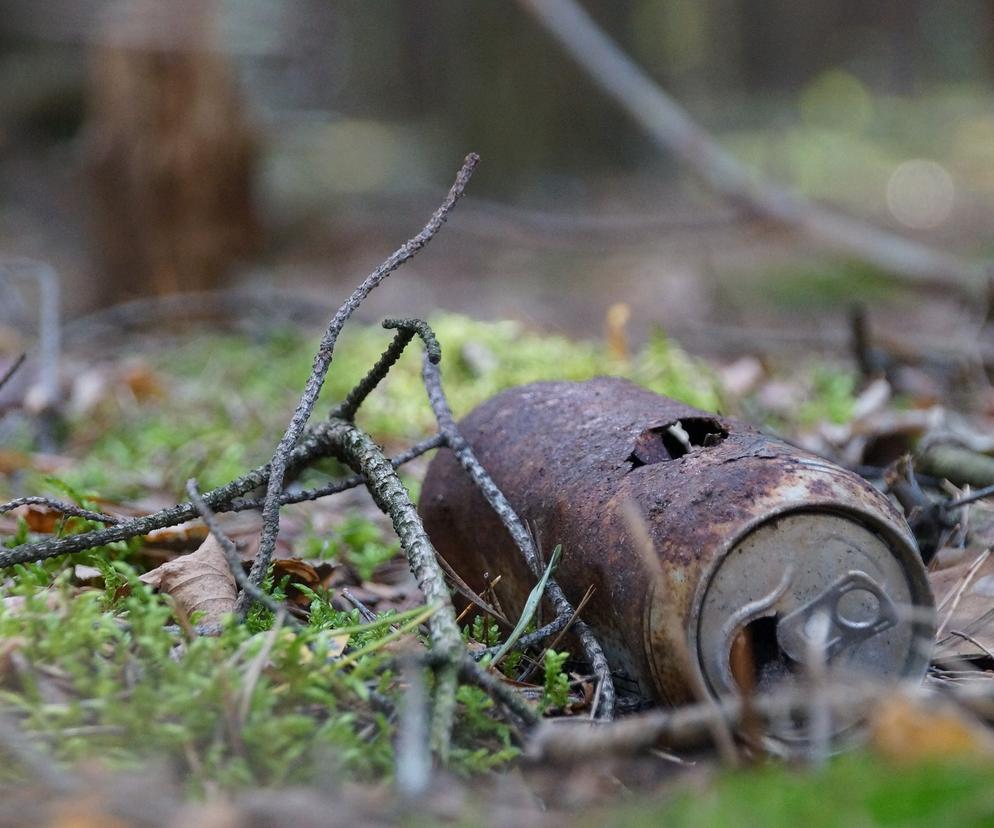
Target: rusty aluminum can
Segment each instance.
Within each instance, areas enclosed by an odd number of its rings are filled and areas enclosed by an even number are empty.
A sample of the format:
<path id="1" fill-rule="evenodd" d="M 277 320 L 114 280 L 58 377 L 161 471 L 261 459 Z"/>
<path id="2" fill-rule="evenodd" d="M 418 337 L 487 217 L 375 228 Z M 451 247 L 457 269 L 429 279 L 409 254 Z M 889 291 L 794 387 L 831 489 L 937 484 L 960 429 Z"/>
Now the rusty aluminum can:
<path id="1" fill-rule="evenodd" d="M 771 437 L 746 424 L 698 410 L 617 378 L 600 378 L 585 382 L 542 382 L 507 390 L 476 408 L 460 425 L 461 433 L 545 551 L 563 544 L 556 577 L 574 606 L 592 585 L 595 590 L 582 615 L 598 634 L 620 688 L 666 704 L 686 703 L 704 686 L 716 698 L 748 687 L 764 690 L 802 671 L 816 615 L 823 656 L 830 670 L 858 674 L 874 680 L 921 679 L 928 665 L 935 628 L 933 601 L 916 543 L 903 517 L 884 495 L 853 473 Z M 516 618 L 535 582 L 508 534 L 450 451 L 438 452 L 422 486 L 419 510 L 436 549 L 473 589 L 483 593 L 486 577 L 502 576 L 494 591 L 506 615 Z M 746 639 L 749 649 L 748 675 L 740 675 L 736 652 Z"/>

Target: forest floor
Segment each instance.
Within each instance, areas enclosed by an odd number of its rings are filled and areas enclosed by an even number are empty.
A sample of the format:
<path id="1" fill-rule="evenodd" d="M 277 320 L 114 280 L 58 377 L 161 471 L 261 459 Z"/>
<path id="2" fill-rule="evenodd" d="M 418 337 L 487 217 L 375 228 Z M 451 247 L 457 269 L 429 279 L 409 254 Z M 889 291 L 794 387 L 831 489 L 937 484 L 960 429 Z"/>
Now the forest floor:
<path id="1" fill-rule="evenodd" d="M 677 825 L 900 824 L 979 824 L 993 812 L 994 741 L 976 710 L 936 708 L 916 698 L 875 711 L 863 748 L 829 761 L 783 763 L 746 750 L 732 770 L 709 748 L 642 750 L 569 763 L 529 761 L 520 734 L 496 716 L 485 696 L 468 685 L 460 691 L 458 722 L 450 767 L 437 771 L 415 804 L 396 795 L 390 781 L 397 774 L 397 717 L 370 704 L 371 691 L 399 699 L 410 681 L 391 665 L 418 643 L 390 640 L 384 621 L 403 627 L 423 604 L 388 528 L 364 493 L 356 491 L 286 509 L 271 589 L 307 626 L 307 634 L 273 633 L 265 612 L 212 638 L 174 631 L 178 597 L 156 593 L 138 577 L 203 545 L 206 530 L 195 524 L 87 554 L 16 567 L 3 585 L 1 684 L 4 713 L 41 753 L 21 752 L 16 736 L 0 733 L 0 747 L 11 756 L 0 819 L 5 824 L 77 824 L 110 818 L 134 825 L 235 824 L 473 823 L 634 824 L 663 820 Z M 38 422 L 22 410 L 5 416 L 2 498 L 42 493 L 120 515 L 141 514 L 183 499 L 183 483 L 193 475 L 208 489 L 267 459 L 307 375 L 317 331 L 297 316 L 280 322 L 270 299 L 253 313 L 176 333 L 171 319 L 137 321 L 146 336 L 133 340 L 119 325 L 102 348 L 92 318 L 63 357 L 64 394 L 54 453 L 33 450 Z M 939 433 L 987 453 L 994 397 L 974 353 L 940 359 L 926 350 L 904 352 L 875 340 L 871 356 L 834 343 L 834 357 L 818 349 L 691 357 L 660 331 L 644 340 L 627 327 L 624 307 L 602 321 L 605 336 L 577 341 L 510 322 L 482 323 L 445 313 L 430 318 L 442 344 L 445 381 L 457 416 L 504 387 L 541 378 L 580 379 L 603 373 L 621 374 L 697 406 L 740 416 L 879 480 L 885 465 Z M 971 676 L 932 675 L 935 687 L 965 683 L 989 685 L 985 591 L 992 508 L 980 501 L 946 538 L 936 589 L 954 630 L 981 621 L 965 651 Z M 359 422 L 392 452 L 428 434 L 432 424 L 413 354 L 406 356 L 362 410 Z M 582 663 L 557 660 L 554 651 L 520 692 L 560 718 L 589 716 L 590 688 Z M 343 337 L 323 400 L 341 398 L 386 344 L 386 333 L 359 325 Z M 0 528 L 8 546 L 45 534 L 82 532 L 92 524 L 76 518 L 60 523 L 43 507 L 25 506 L 6 516 Z M 260 523 L 250 512 L 231 516 L 223 524 L 246 560 L 253 556 Z M 464 631 L 471 647 L 496 643 L 501 633 L 477 622 Z M 313 485 L 341 471 L 333 463 L 310 471 L 293 485 Z M 404 481 L 416 496 L 425 462 L 406 466 Z M 936 502 L 970 490 L 933 481 Z M 338 669 L 336 659 L 359 653 L 350 670 Z M 879 370 L 863 373 L 860 360 L 878 360 Z M 121 336 L 134 345 L 124 356 L 116 344 Z"/>

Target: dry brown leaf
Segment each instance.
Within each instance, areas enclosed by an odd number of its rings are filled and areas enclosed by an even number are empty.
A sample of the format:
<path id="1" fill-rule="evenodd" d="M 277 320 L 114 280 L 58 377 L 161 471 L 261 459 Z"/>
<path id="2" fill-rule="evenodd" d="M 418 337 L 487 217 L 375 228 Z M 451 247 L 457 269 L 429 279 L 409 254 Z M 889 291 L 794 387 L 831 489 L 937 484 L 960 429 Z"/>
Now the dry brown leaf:
<path id="1" fill-rule="evenodd" d="M 940 625 L 943 630 L 943 645 L 937 649 L 937 655 L 946 658 L 957 656 L 975 657 L 983 654 L 982 647 L 994 652 L 994 605 L 994 555 L 988 556 L 971 575 L 971 570 L 984 550 L 969 549 L 960 559 L 960 563 L 928 573 L 930 585 L 937 604 Z M 974 643 L 957 633 L 964 633 L 978 643 Z M 957 600 L 957 593 L 965 582 L 965 587 Z"/>
<path id="2" fill-rule="evenodd" d="M 74 466 L 76 461 L 69 458 L 56 455 L 36 453 L 27 453 L 4 449 L 0 449 L 0 474 L 9 475 L 22 470 L 32 470 L 40 473 L 60 475 L 66 473 Z"/>
<path id="3" fill-rule="evenodd" d="M 55 532 L 60 522 L 64 519 L 62 513 L 53 509 L 32 505 L 19 512 L 32 532 L 47 534 Z"/>
<path id="4" fill-rule="evenodd" d="M 194 612 L 204 613 L 199 623 L 210 624 L 219 622 L 223 616 L 234 611 L 236 596 L 236 584 L 222 549 L 214 537 L 209 535 L 197 551 L 174 559 L 141 576 L 142 581 L 172 596 L 179 606 L 188 615 Z"/>
<path id="5" fill-rule="evenodd" d="M 901 695 L 892 695 L 878 705 L 870 720 L 871 744 L 877 752 L 890 761 L 901 764 L 908 764 L 953 759 L 994 758 L 994 739 L 982 723 L 974 719 L 949 701 L 935 699 L 927 705 Z"/>
<path id="6" fill-rule="evenodd" d="M 274 583 L 281 583 L 285 577 L 290 576 L 287 585 L 287 600 L 299 607 L 306 608 L 310 606 L 311 598 L 300 591 L 298 587 L 303 586 L 313 590 L 321 587 L 323 578 L 314 566 L 298 558 L 285 558 L 274 560 Z"/>

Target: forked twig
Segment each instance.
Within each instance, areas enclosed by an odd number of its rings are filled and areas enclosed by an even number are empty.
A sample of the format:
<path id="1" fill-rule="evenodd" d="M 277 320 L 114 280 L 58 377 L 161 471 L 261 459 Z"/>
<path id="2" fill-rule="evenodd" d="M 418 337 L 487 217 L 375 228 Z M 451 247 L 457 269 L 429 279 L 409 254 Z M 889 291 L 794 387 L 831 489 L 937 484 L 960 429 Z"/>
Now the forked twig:
<path id="1" fill-rule="evenodd" d="M 186 484 L 190 501 L 140 518 L 121 519 L 43 498 L 22 498 L 0 507 L 0 511 L 26 504 L 40 504 L 111 525 L 67 538 L 50 538 L 0 551 L 0 568 L 79 551 L 138 536 L 200 516 L 221 547 L 241 591 L 236 608 L 243 615 L 253 600 L 261 603 L 291 625 L 298 623 L 259 587 L 271 561 L 282 506 L 322 497 L 364 484 L 379 507 L 389 516 L 421 591 L 432 610 L 427 622 L 432 646 L 424 661 L 435 668 L 434 701 L 430 732 L 432 748 L 443 758 L 447 755 L 453 721 L 457 678 L 480 686 L 521 723 L 530 728 L 541 719 L 536 710 L 499 677 L 484 671 L 465 651 L 444 575 L 444 562 L 437 556 L 395 468 L 441 445 L 453 450 L 511 531 L 528 566 L 539 575 L 542 567 L 534 540 L 458 432 L 442 390 L 436 365 L 440 358 L 440 348 L 428 324 L 416 319 L 387 320 L 383 325 L 398 331 L 384 353 L 324 423 L 307 425 L 328 370 L 337 337 L 343 325 L 370 291 L 433 238 L 464 190 L 479 158 L 468 156 L 446 198 L 424 229 L 377 268 L 340 308 L 324 334 L 302 396 L 270 464 L 259 467 L 217 489 L 201 494 L 194 479 Z M 441 432 L 389 460 L 369 435 L 352 422 L 359 408 L 416 336 L 425 342 L 424 381 Z M 215 513 L 261 508 L 264 516 L 260 549 L 249 575 L 245 574 L 235 546 L 218 525 Z M 358 474 L 314 489 L 290 493 L 282 489 L 287 472 L 331 455 L 343 461 Z M 592 631 L 581 620 L 574 621 L 586 655 L 598 677 L 601 719 L 610 718 L 614 705 L 614 688 L 604 654 Z M 545 588 L 558 614 L 555 621 L 518 642 L 523 647 L 567 629 L 577 615 L 557 583 L 550 576 Z M 266 498 L 246 498 L 247 493 L 265 484 Z"/>
<path id="2" fill-rule="evenodd" d="M 302 434 L 312 412 L 331 364 L 334 348 L 339 334 L 347 321 L 371 291 L 399 267 L 418 253 L 438 233 L 449 213 L 463 193 L 479 161 L 479 156 L 474 153 L 468 155 L 445 199 L 422 230 L 399 248 L 368 276 L 339 309 L 329 324 L 316 353 L 311 373 L 305 385 L 305 389 L 283 437 L 280 441 L 271 461 L 263 514 L 263 526 L 259 550 L 250 573 L 253 583 L 260 584 L 267 571 L 274 551 L 279 529 L 280 501 L 290 456 Z M 244 592 L 238 609 L 243 610 L 248 596 Z"/>

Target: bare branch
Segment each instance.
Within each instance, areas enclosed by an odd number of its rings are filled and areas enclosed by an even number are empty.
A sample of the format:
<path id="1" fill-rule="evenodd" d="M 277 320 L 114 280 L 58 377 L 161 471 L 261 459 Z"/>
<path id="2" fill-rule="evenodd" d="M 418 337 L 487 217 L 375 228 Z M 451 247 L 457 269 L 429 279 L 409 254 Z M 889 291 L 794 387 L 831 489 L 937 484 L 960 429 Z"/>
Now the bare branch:
<path id="1" fill-rule="evenodd" d="M 439 231 L 453 207 L 462 195 L 480 159 L 476 154 L 470 154 L 466 159 L 445 199 L 419 234 L 410 239 L 368 276 L 339 309 L 330 323 L 316 353 L 311 374 L 290 423 L 273 456 L 263 511 L 263 526 L 260 547 L 250 574 L 253 583 L 261 583 L 271 561 L 279 529 L 280 498 L 282 494 L 289 456 L 302 434 L 316 402 L 331 363 L 335 344 L 339 334 L 346 322 L 372 290 L 400 266 L 419 252 Z"/>
<path id="2" fill-rule="evenodd" d="M 795 193 L 755 179 L 749 170 L 722 147 L 676 102 L 624 53 L 574 0 L 517 0 L 587 73 L 590 78 L 634 119 L 663 152 L 672 153 L 720 195 L 749 211 L 800 233 L 817 244 L 855 256 L 911 284 L 952 287 L 970 293 L 977 293 L 985 285 L 985 269 L 980 265 L 902 237 L 807 200 Z"/>
<path id="3" fill-rule="evenodd" d="M 114 516 L 81 508 L 71 504 L 41 496 L 28 496 L 19 498 L 0 504 L 0 513 L 5 513 L 21 506 L 30 505 L 44 506 L 67 516 L 83 518 L 89 520 L 102 522 L 111 525 L 121 523 L 121 518 Z"/>
<path id="4" fill-rule="evenodd" d="M 152 514 L 119 523 L 106 528 L 60 538 L 50 538 L 37 542 L 23 544 L 13 548 L 0 550 L 0 569 L 20 563 L 25 563 L 77 552 L 147 534 L 153 530 L 175 525 L 198 517 L 197 509 L 190 503 L 182 503 Z M 269 475 L 269 464 L 255 468 L 241 477 L 203 495 L 205 501 L 212 509 L 223 510 L 232 500 L 253 490 L 266 483 Z M 314 428 L 291 454 L 289 467 L 293 468 L 328 454 L 325 423 Z"/>

